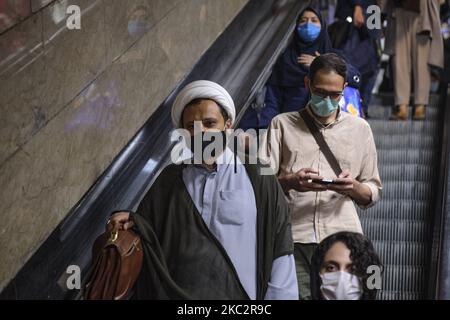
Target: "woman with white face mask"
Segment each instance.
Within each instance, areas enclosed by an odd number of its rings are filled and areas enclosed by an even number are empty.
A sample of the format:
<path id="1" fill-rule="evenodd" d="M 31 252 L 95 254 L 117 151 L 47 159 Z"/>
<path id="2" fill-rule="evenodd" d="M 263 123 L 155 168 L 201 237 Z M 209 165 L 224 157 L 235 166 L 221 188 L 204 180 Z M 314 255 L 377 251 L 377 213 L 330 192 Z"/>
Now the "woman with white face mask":
<path id="1" fill-rule="evenodd" d="M 344 231 L 333 234 L 322 241 L 317 248 L 312 258 L 311 273 L 311 292 L 313 300 L 375 300 L 377 289 L 369 289 L 367 286 L 368 277 L 374 274 L 369 267 L 372 266 L 378 267 L 382 271 L 382 264 L 371 242 L 364 235 L 357 233 Z"/>

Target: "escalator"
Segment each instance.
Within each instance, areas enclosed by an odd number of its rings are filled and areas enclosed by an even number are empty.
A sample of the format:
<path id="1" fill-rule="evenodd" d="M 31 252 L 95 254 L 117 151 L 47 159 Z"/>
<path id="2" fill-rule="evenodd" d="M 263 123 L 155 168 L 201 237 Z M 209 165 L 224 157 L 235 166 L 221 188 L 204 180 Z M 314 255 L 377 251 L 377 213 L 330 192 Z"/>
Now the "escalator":
<path id="1" fill-rule="evenodd" d="M 381 291 L 378 298 L 392 300 L 426 299 L 428 295 L 428 283 L 429 279 L 434 215 L 438 198 L 437 188 L 439 171 L 442 129 L 442 111 L 439 107 L 439 97 L 436 95 L 431 97 L 425 121 L 388 121 L 393 100 L 393 96 L 375 97 L 369 111 L 374 118 L 369 119 L 378 152 L 378 162 L 383 188 L 383 199 L 369 210 L 359 212 L 364 232 L 372 241 L 385 267 Z"/>

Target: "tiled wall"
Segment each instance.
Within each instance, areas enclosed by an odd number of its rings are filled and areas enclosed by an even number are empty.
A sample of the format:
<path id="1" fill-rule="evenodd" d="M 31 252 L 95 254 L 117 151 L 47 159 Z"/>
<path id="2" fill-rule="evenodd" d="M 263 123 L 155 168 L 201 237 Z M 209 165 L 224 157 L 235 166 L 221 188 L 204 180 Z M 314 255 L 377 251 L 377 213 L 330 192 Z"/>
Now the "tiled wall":
<path id="1" fill-rule="evenodd" d="M 0 291 L 89 188 L 162 101 L 249 0 L 13 0 L 0 0 L 0 250 Z M 81 30 L 69 30 L 66 26 L 67 17 L 66 8 L 74 4 L 81 8 Z"/>

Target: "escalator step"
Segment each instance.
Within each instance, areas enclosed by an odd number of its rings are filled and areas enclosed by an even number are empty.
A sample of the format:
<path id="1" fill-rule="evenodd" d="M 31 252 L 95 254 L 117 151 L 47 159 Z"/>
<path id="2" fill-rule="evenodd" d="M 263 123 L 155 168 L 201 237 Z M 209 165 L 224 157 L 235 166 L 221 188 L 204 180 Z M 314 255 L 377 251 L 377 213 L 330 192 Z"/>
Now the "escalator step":
<path id="1" fill-rule="evenodd" d="M 438 140 L 433 136 L 416 134 L 406 135 L 391 135 L 379 134 L 374 136 L 375 143 L 378 149 L 389 149 L 387 150 L 396 149 L 408 148 L 415 149 L 430 149 L 436 147 Z"/>
<path id="2" fill-rule="evenodd" d="M 422 300 L 426 299 L 426 294 L 421 292 L 409 292 L 401 291 L 403 292 L 397 291 L 382 291 L 378 293 L 377 298 L 379 300 Z"/>
<path id="3" fill-rule="evenodd" d="M 395 199 L 399 201 L 404 200 L 422 200 L 431 201 L 435 193 L 435 187 L 430 185 L 427 183 L 418 183 L 414 181 L 383 181 L 383 199 Z"/>
<path id="4" fill-rule="evenodd" d="M 421 162 L 417 159 L 416 164 L 389 164 L 381 165 L 379 169 L 380 176 L 384 182 L 389 181 L 429 181 L 434 178 L 435 174 L 435 167 L 429 164 L 420 164 Z"/>
<path id="5" fill-rule="evenodd" d="M 425 292 L 426 286 L 427 277 L 426 268 L 421 266 L 412 266 L 384 265 L 384 273 L 382 279 L 382 291 L 406 292 L 410 292 L 420 294 Z"/>
<path id="6" fill-rule="evenodd" d="M 378 166 L 383 185 L 382 198 L 376 205 L 365 210 L 359 208 L 358 213 L 360 217 L 364 232 L 372 241 L 385 267 L 382 288 L 377 298 L 386 300 L 401 299 L 406 300 L 427 298 L 427 294 L 429 262 L 431 255 L 432 224 L 435 205 L 436 184 L 440 153 L 440 137 L 442 126 L 440 117 L 442 111 L 439 107 L 439 99 L 437 95 L 430 96 L 430 104 L 427 108 L 425 121 L 411 121 L 413 108 L 409 107 L 409 121 L 388 121 L 392 108 L 388 105 L 393 103 L 393 95 L 377 95 L 373 97 L 369 112 L 371 117 L 368 121 L 372 129 L 378 153 Z"/>
<path id="7" fill-rule="evenodd" d="M 433 122 L 423 121 L 411 122 L 397 122 L 394 126 L 392 122 L 390 122 L 385 120 L 375 119 L 370 121 L 371 128 L 374 133 L 389 134 L 407 134 L 411 133 L 432 134 L 436 132 L 438 128 L 437 123 Z"/>
<path id="8" fill-rule="evenodd" d="M 434 164 L 437 158 L 437 149 L 425 149 L 427 150 L 419 149 L 405 149 L 403 150 L 391 150 L 379 153 L 378 156 L 379 170 L 381 171 L 386 165 L 393 164 L 399 164 L 403 165 L 414 164 Z"/>
<path id="9" fill-rule="evenodd" d="M 427 201 L 422 200 L 400 201 L 394 199 L 390 199 L 382 198 L 379 203 L 372 207 L 365 210 L 358 209 L 361 221 L 367 218 L 381 218 L 389 220 L 391 219 L 422 220 L 430 219 L 430 215 L 434 206 Z"/>
<path id="10" fill-rule="evenodd" d="M 373 243 L 376 250 L 383 264 L 396 265 L 406 265 L 415 266 L 413 265 L 424 266 L 424 261 L 425 262 L 429 255 L 429 248 L 425 243 L 421 242 L 398 241 L 380 240 L 374 240 Z"/>

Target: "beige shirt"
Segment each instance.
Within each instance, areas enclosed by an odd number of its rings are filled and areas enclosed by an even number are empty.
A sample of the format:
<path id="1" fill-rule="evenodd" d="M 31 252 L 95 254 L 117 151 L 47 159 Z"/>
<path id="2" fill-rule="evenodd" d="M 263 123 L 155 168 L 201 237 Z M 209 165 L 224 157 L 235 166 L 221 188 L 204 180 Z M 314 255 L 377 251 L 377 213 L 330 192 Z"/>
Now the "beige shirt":
<path id="1" fill-rule="evenodd" d="M 341 231 L 350 231 L 362 233 L 362 229 L 353 200 L 349 197 L 330 190 L 319 192 L 299 192 L 295 190 L 290 190 L 287 196 L 292 216 L 292 227 L 294 243 L 318 243 L 331 234 Z M 320 150 L 318 145 L 298 112 L 292 112 L 279 115 L 273 119 L 266 135 L 261 144 L 260 157 L 264 160 L 269 161 L 273 170 L 278 176 L 297 172 L 303 168 L 315 168 L 323 178 L 337 178 L 331 167 Z M 371 189 L 372 195 L 371 202 L 362 208 L 370 207 L 380 198 L 382 188 L 377 165 L 377 153 L 371 129 L 368 123 L 364 120 L 344 112 L 339 112 L 337 119 L 326 127 L 316 120 L 321 131 L 327 143 L 340 164 L 342 170 L 349 170 L 352 178 L 367 185 Z"/>

